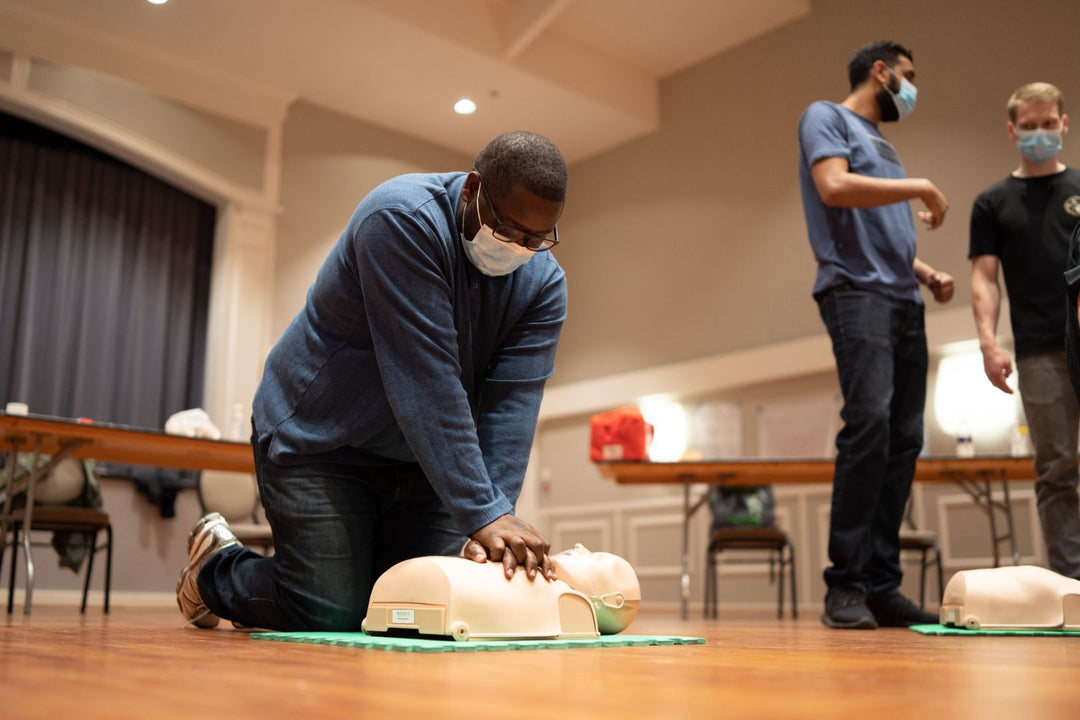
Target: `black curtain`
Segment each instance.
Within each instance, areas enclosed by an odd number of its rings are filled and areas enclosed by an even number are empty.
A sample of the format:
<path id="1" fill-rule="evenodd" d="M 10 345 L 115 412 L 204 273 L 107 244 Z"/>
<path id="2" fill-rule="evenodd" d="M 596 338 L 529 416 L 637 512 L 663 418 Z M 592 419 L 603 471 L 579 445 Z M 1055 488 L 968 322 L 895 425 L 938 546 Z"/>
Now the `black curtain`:
<path id="1" fill-rule="evenodd" d="M 27 402 L 32 413 L 72 417 L 161 429 L 168 415 L 183 409 L 201 406 L 215 207 L 92 148 L 11 115 L 0 113 L 0 400 Z"/>

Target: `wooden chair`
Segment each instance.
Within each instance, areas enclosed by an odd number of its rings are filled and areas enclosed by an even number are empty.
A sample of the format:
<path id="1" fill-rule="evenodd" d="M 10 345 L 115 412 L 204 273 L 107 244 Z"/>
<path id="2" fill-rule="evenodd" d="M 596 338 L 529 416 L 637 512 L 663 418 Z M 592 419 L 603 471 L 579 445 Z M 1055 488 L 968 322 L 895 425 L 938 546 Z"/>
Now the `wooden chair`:
<path id="1" fill-rule="evenodd" d="M 210 471 L 200 473 L 197 489 L 199 501 L 204 515 L 213 512 L 218 512 L 228 521 L 230 529 L 240 542 L 246 546 L 261 547 L 264 554 L 268 554 L 274 546 L 271 528 L 260 516 L 261 505 L 254 476 Z"/>
<path id="2" fill-rule="evenodd" d="M 794 548 L 787 534 L 775 525 L 713 528 L 706 554 L 706 567 L 704 613 L 706 617 L 717 618 L 718 596 L 718 557 L 724 550 L 762 550 L 768 553 L 770 583 L 778 580 L 778 618 L 783 618 L 784 596 L 784 574 L 787 570 L 790 580 L 790 594 L 793 618 L 797 618 L 797 593 Z M 754 562 L 750 560 L 740 560 L 737 562 Z"/>

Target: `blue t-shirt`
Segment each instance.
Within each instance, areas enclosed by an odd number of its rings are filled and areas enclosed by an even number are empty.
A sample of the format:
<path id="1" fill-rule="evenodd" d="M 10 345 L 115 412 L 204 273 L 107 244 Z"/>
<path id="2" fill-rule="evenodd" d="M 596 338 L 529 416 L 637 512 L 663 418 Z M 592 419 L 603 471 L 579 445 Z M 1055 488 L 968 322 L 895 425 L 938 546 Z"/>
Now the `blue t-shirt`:
<path id="1" fill-rule="evenodd" d="M 850 172 L 865 176 L 897 179 L 907 177 L 895 149 L 882 137 L 875 124 L 841 105 L 819 100 L 808 107 L 799 123 L 799 171 L 804 211 L 811 244 L 818 267 L 813 293 L 817 295 L 834 286 L 846 283 L 895 298 L 922 303 L 918 282 L 913 267 L 916 249 L 915 227 L 911 210 L 907 201 L 869 208 L 826 207 L 817 191 L 810 169 L 820 159 L 839 156 L 847 160 Z"/>
<path id="2" fill-rule="evenodd" d="M 552 374 L 557 341 L 566 310 L 566 277 L 551 252 L 539 252 L 513 273 L 500 277 L 485 276 L 466 258 L 456 223 L 456 212 L 466 173 L 404 175 L 381 184 L 360 203 L 308 292 L 307 301 L 268 356 L 254 404 L 254 418 L 260 441 L 269 441 L 269 459 L 281 465 L 328 462 L 358 465 L 382 465 L 417 462 L 465 535 L 512 511 L 523 481 L 545 381 Z"/>

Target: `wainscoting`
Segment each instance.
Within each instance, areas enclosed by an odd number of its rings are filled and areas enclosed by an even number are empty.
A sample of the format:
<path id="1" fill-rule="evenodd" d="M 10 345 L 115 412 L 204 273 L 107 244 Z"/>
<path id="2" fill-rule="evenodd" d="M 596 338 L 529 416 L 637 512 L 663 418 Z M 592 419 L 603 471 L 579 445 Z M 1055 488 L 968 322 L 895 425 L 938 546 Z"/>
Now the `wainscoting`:
<path id="1" fill-rule="evenodd" d="M 637 570 L 645 604 L 651 607 L 675 609 L 679 602 L 682 537 L 682 493 L 672 492 L 654 497 L 540 508 L 537 521 L 548 535 L 554 552 L 582 543 L 593 551 L 608 551 L 624 556 Z M 985 515 L 959 487 L 944 484 L 916 485 L 913 491 L 913 518 L 918 528 L 936 531 L 942 548 L 945 580 L 958 570 L 992 566 L 993 559 L 988 520 Z M 821 606 L 825 588 L 821 573 L 828 563 L 827 538 L 831 489 L 828 485 L 776 486 L 777 524 L 789 533 L 795 546 L 799 605 L 805 607 Z M 769 566 L 761 552 L 725 553 L 723 558 L 737 562 L 722 563 L 719 572 L 719 600 L 722 609 L 761 609 L 776 606 L 776 586 L 769 584 Z M 1034 490 L 1031 482 L 1009 484 L 1019 554 L 1023 564 L 1046 565 L 1046 556 L 1038 520 Z M 700 613 L 703 600 L 705 551 L 711 517 L 706 505 L 693 516 L 690 529 L 691 610 Z M 905 552 L 902 557 L 905 573 L 903 591 L 917 600 L 919 584 L 919 553 Z M 937 607 L 937 582 L 931 570 L 927 580 L 927 608 Z M 1000 543 L 1002 563 L 1010 562 L 1007 544 Z M 707 488 L 701 484 L 693 487 L 693 497 L 699 497 Z"/>

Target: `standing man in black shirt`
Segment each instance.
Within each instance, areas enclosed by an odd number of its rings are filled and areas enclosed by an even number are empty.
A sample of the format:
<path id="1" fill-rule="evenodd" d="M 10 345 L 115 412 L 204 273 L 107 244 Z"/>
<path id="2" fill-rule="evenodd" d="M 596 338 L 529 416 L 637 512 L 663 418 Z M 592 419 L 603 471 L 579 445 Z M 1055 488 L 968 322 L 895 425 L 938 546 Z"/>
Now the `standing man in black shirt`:
<path id="1" fill-rule="evenodd" d="M 995 342 L 1001 297 L 997 277 L 1000 262 L 1009 298 L 1020 392 L 1035 453 L 1036 489 L 1039 514 L 1051 569 L 1063 575 L 1080 579 L 1080 504 L 1078 500 L 1077 440 L 1080 405 L 1071 387 L 1065 354 L 1064 272 L 1070 236 L 1080 217 L 1080 170 L 1068 167 L 1057 159 L 1069 127 L 1061 91 L 1047 83 L 1030 83 L 1016 90 L 1008 101 L 1007 134 L 1017 145 L 1021 158 L 1017 169 L 979 195 L 972 210 L 969 257 L 972 263 L 972 304 L 986 374 L 991 383 L 1006 393 L 1013 392 L 1005 382 L 1014 367 L 1009 353 Z"/>

